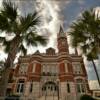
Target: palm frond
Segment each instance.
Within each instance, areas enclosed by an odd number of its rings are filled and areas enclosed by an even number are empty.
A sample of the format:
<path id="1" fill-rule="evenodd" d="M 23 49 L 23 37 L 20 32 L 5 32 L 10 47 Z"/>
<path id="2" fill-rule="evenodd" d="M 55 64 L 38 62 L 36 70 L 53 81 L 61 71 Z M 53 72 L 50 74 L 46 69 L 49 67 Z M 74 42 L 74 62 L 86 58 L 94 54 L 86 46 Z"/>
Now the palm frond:
<path id="1" fill-rule="evenodd" d="M 0 43 L 3 43 L 5 41 L 5 37 L 0 37 Z"/>
<path id="2" fill-rule="evenodd" d="M 24 54 L 25 56 L 27 52 L 27 50 L 22 43 L 21 43 L 19 47 L 18 52 L 20 52 Z"/>
<path id="3" fill-rule="evenodd" d="M 16 20 L 18 15 L 17 8 L 14 3 L 10 2 L 10 0 L 4 0 L 3 3 L 3 7 L 0 12 L 0 29 L 1 31 L 5 31 L 7 34 L 10 33 L 10 35 L 13 31 L 15 33 L 18 28 L 17 29 L 17 24 Z"/>
<path id="4" fill-rule="evenodd" d="M 30 32 L 25 36 L 25 40 L 27 44 L 27 46 L 33 45 L 31 46 L 37 46 L 39 44 L 46 45 L 46 43 L 47 39 L 46 39 L 42 36 L 38 35 L 35 33 L 31 31 L 32 32 Z"/>
<path id="5" fill-rule="evenodd" d="M 9 0 L 4 0 L 3 3 L 3 9 L 1 11 L 2 15 L 6 17 L 11 21 L 12 21 L 12 22 L 16 20 L 16 18 L 18 15 L 17 10 L 17 6 Z"/>
<path id="6" fill-rule="evenodd" d="M 29 14 L 24 17 L 22 15 L 20 18 L 20 29 L 22 33 L 24 33 L 28 30 L 32 28 L 34 30 L 37 25 L 39 25 L 40 21 L 40 17 L 38 16 L 37 12 L 32 13 L 34 14 Z"/>
<path id="7" fill-rule="evenodd" d="M 84 54 L 90 59 L 91 57 L 95 59 L 96 59 L 99 52 L 100 52 L 99 48 L 100 50 L 100 44 L 99 46 L 100 42 L 99 44 L 100 40 L 100 19 L 96 18 L 95 12 L 92 8 L 91 10 L 86 10 L 86 11 L 82 13 L 82 15 L 76 22 L 72 23 L 71 28 L 69 34 L 71 37 L 71 43 L 73 47 L 80 47 L 83 52 L 83 54 Z"/>
<path id="8" fill-rule="evenodd" d="M 86 55 L 87 56 L 87 60 L 90 61 L 94 59 L 98 59 L 98 56 L 94 53 L 91 52 Z"/>
<path id="9" fill-rule="evenodd" d="M 0 69 L 4 67 L 4 61 L 0 61 L 0 66 L 1 68 Z"/>
<path id="10" fill-rule="evenodd" d="M 5 47 L 4 51 L 6 52 L 4 53 L 9 53 L 10 49 L 10 47 L 11 41 L 6 41 L 6 39 L 3 43 L 4 47 Z"/>
<path id="11" fill-rule="evenodd" d="M 0 29 L 1 31 L 5 31 L 9 26 L 8 21 L 5 17 L 0 14 Z"/>
<path id="12" fill-rule="evenodd" d="M 38 43 L 44 45 L 46 45 L 47 41 L 47 39 L 43 36 L 37 35 L 34 40 Z"/>

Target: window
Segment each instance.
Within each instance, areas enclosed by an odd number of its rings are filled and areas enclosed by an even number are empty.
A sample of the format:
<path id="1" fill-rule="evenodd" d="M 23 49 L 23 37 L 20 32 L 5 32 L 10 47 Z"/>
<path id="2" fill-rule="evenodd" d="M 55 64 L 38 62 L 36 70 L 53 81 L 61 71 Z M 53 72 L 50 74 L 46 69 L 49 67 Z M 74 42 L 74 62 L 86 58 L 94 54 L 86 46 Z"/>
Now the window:
<path id="1" fill-rule="evenodd" d="M 42 86 L 42 91 L 46 91 L 46 86 L 44 86 L 43 88 Z"/>
<path id="2" fill-rule="evenodd" d="M 70 85 L 71 84 L 67 83 L 67 92 L 70 93 Z"/>
<path id="3" fill-rule="evenodd" d="M 21 74 L 26 74 L 28 66 L 28 64 L 27 63 L 23 63 L 20 65 L 19 72 Z"/>
<path id="4" fill-rule="evenodd" d="M 42 73 L 46 75 L 56 75 L 58 73 L 58 69 L 56 64 L 44 64 L 42 68 Z"/>
<path id="5" fill-rule="evenodd" d="M 77 82 L 77 86 L 76 84 L 77 90 L 77 92 L 80 93 L 84 93 L 85 92 L 85 88 L 84 83 L 82 80 L 78 79 Z"/>
<path id="6" fill-rule="evenodd" d="M 43 67 L 42 72 L 45 73 L 47 72 L 46 67 L 44 64 Z"/>
<path id="7" fill-rule="evenodd" d="M 75 74 L 81 74 L 82 72 L 81 64 L 80 63 L 77 63 L 73 64 L 73 69 Z"/>
<path id="8" fill-rule="evenodd" d="M 17 85 L 17 92 L 19 93 L 23 93 L 24 89 L 24 81 L 23 80 L 19 80 L 19 81 Z"/>
<path id="9" fill-rule="evenodd" d="M 31 82 L 30 85 L 30 94 L 32 92 L 33 88 L 33 82 Z"/>

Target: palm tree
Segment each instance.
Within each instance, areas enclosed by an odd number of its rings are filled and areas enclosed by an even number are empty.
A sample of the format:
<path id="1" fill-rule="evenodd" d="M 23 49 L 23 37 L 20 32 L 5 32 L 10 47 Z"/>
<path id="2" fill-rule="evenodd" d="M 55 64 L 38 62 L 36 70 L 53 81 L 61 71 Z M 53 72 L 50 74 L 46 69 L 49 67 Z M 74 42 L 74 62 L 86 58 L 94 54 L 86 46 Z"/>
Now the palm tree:
<path id="1" fill-rule="evenodd" d="M 96 100 L 93 98 L 89 95 L 85 95 L 87 94 L 83 95 L 80 97 L 80 100 Z"/>
<path id="2" fill-rule="evenodd" d="M 73 47 L 79 47 L 83 53 L 84 55 L 85 53 L 85 55 L 89 61 L 92 61 L 97 78 L 99 85 L 100 87 L 100 80 L 97 69 L 95 64 L 94 59 L 97 59 L 98 57 L 99 52 L 100 54 L 100 16 L 99 18 L 98 14 L 95 14 L 95 10 L 93 9 L 89 10 L 83 12 L 81 17 L 79 19 L 78 18 L 76 22 L 73 22 L 72 26 L 71 24 L 71 29 L 69 33 L 71 37 L 71 43 Z"/>
<path id="3" fill-rule="evenodd" d="M 27 53 L 27 51 L 26 47 L 35 46 L 37 46 L 39 44 L 45 45 L 47 39 L 44 38 L 44 37 L 37 34 L 36 33 L 36 26 L 40 24 L 40 18 L 37 13 L 37 12 L 26 14 L 28 15 L 24 16 L 19 15 L 17 6 L 13 3 L 9 1 L 4 0 L 3 3 L 3 7 L 0 12 L 0 30 L 1 32 L 5 32 L 5 34 L 4 38 L 3 36 L 0 36 L 0 40 L 2 43 L 4 47 L 5 45 L 5 52 L 9 53 L 8 54 L 7 58 L 4 65 L 5 69 L 3 70 L 5 70 L 2 76 L 2 81 L 0 83 L 0 92 L 1 96 L 5 96 L 6 92 L 7 85 L 8 81 L 9 73 L 10 69 L 13 65 L 13 63 L 16 57 L 16 54 L 21 51 L 22 52 L 25 54 Z M 8 35 L 13 37 L 9 39 L 8 40 L 5 36 L 9 36 Z"/>
<path id="4" fill-rule="evenodd" d="M 4 61 L 0 61 L 0 78 L 1 80 L 1 76 L 4 68 Z"/>

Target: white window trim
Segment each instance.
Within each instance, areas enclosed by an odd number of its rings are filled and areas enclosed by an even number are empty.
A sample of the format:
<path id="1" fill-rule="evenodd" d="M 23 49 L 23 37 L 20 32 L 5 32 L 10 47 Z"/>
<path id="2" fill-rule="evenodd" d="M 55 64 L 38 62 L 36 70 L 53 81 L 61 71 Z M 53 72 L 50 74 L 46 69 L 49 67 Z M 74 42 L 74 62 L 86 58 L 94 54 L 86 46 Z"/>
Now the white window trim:
<path id="1" fill-rule="evenodd" d="M 84 84 L 82 83 L 77 83 L 77 85 L 79 85 L 80 92 L 76 91 L 79 93 L 86 93 L 85 92 L 84 90 L 84 92 L 82 90 L 82 86 L 84 86 L 84 89 L 86 90 Z"/>
<path id="2" fill-rule="evenodd" d="M 23 92 L 21 92 L 21 88 L 23 84 L 24 85 L 24 83 L 17 83 L 17 85 L 16 92 L 19 93 L 23 93 L 24 91 L 24 87 L 23 88 Z M 19 84 L 19 90 L 17 92 L 18 86 Z"/>

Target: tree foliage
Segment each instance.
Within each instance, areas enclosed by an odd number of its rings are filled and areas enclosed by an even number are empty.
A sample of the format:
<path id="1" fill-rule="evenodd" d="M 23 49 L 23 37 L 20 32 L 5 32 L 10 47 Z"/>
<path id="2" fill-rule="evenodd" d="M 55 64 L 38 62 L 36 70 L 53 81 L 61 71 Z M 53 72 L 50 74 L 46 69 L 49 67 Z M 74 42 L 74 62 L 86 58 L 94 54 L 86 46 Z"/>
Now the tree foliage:
<path id="1" fill-rule="evenodd" d="M 25 54 L 27 51 L 26 47 L 33 46 L 37 46 L 39 44 L 45 45 L 46 43 L 46 38 L 37 34 L 36 27 L 36 26 L 40 25 L 40 17 L 37 12 L 26 14 L 28 15 L 23 16 L 19 15 L 18 11 L 18 7 L 13 3 L 8 0 L 4 0 L 3 3 L 3 7 L 0 11 L 0 32 L 1 30 L 0 34 L 2 34 L 4 34 L 1 32 L 4 32 L 5 36 L 2 36 L 0 35 L 0 40 L 3 44 L 4 47 L 5 45 L 5 52 L 9 53 L 12 48 L 13 48 L 12 43 L 13 42 L 15 42 L 15 46 L 19 40 L 21 42 L 19 43 L 17 49 L 19 50 L 17 50 L 18 52 L 21 51 Z M 13 34 L 13 38 L 9 40 L 5 37 L 8 36 L 12 36 Z M 18 41 L 14 41 L 17 37 L 19 38 Z M 26 42 L 26 46 L 24 45 Z"/>
<path id="2" fill-rule="evenodd" d="M 82 95 L 80 99 L 81 100 L 95 100 L 95 99 L 88 95 Z"/>
<path id="3" fill-rule="evenodd" d="M 28 47 L 28 50 L 30 46 L 37 46 L 39 44 L 46 45 L 47 39 L 43 36 L 37 34 L 37 32 L 36 27 L 40 24 L 41 20 L 40 22 L 40 17 L 37 12 L 31 13 L 26 14 L 28 15 L 23 16 L 19 15 L 18 8 L 16 5 L 9 0 L 3 0 L 3 5 L 1 9 L 0 10 L 0 41 L 3 47 L 4 45 L 5 49 L 5 53 L 6 51 L 8 54 L 7 58 L 4 64 L 5 69 L 4 70 L 2 74 L 2 77 L 0 83 L 0 96 L 2 96 L 2 97 L 6 95 L 6 89 L 8 85 L 8 80 L 11 66 L 12 68 L 13 66 L 13 64 L 16 57 L 16 54 L 19 52 L 23 52 L 24 56 L 27 52 L 27 48 L 25 47 Z M 7 36 L 11 36 L 12 37 L 8 39 Z M 3 98 L 2 100 L 4 100 Z"/>
<path id="4" fill-rule="evenodd" d="M 71 42 L 72 46 L 76 47 L 80 47 L 80 48 L 85 55 L 88 56 L 89 60 L 92 60 L 90 59 L 92 56 L 92 58 L 96 59 L 98 54 L 99 52 L 100 54 L 100 16 L 99 18 L 98 14 L 96 14 L 94 9 L 90 9 L 92 10 L 87 10 L 82 13 L 81 17 L 79 17 L 77 21 L 72 23 L 71 27 L 71 31 L 69 33 L 71 36 Z M 89 56 L 91 55 L 91 57 Z"/>

